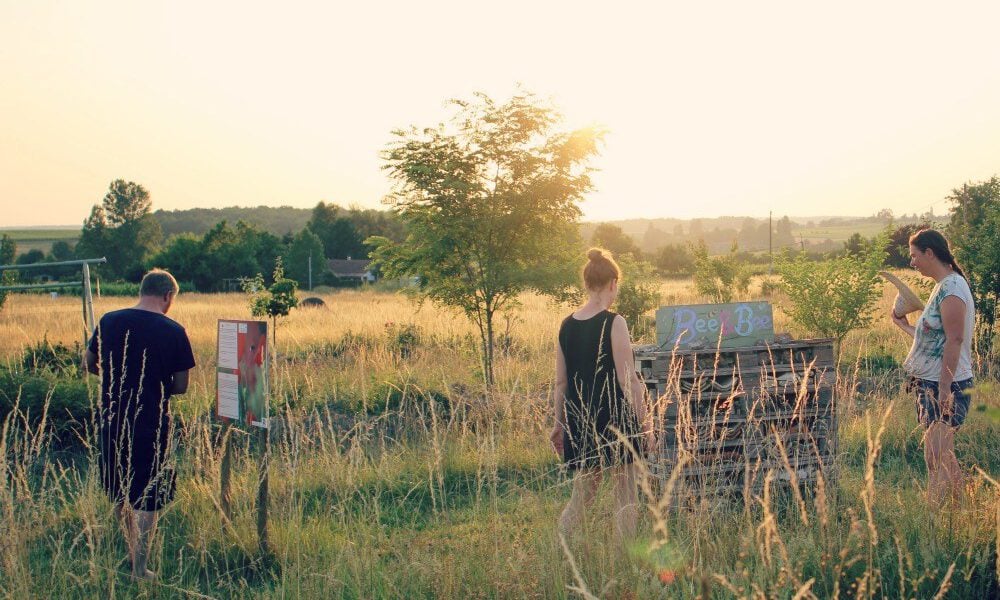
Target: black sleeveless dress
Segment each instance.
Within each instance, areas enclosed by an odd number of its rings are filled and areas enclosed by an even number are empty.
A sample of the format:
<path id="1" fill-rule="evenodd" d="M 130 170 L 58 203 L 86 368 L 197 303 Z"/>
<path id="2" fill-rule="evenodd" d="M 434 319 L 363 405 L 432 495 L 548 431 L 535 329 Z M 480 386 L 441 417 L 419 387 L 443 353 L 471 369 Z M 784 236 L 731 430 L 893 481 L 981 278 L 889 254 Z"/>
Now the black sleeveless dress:
<path id="1" fill-rule="evenodd" d="M 566 362 L 568 387 L 565 398 L 564 461 L 569 469 L 591 469 L 631 463 L 636 455 L 641 455 L 638 419 L 633 408 L 626 398 L 617 380 L 612 349 L 611 331 L 615 313 L 605 310 L 586 320 L 578 320 L 571 315 L 564 319 L 559 329 L 559 344 Z"/>

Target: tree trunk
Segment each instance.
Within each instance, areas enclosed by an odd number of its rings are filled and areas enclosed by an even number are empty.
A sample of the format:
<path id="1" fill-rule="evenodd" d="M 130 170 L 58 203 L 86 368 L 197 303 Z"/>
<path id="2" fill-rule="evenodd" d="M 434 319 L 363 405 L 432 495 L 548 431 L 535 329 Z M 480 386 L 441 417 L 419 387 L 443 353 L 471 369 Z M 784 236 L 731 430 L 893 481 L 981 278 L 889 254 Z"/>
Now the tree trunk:
<path id="1" fill-rule="evenodd" d="M 495 382 L 494 378 L 493 363 L 494 341 L 493 318 L 494 314 L 492 309 L 487 308 L 485 314 L 486 335 L 484 343 L 485 372 L 488 391 L 492 391 Z"/>

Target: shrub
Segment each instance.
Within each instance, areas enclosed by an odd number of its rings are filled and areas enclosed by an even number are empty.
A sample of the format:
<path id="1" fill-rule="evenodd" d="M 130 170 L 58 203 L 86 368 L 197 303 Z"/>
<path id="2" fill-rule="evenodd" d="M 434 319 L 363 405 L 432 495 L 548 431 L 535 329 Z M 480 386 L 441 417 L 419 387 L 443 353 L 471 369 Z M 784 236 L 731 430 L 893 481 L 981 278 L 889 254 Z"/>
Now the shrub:
<path id="1" fill-rule="evenodd" d="M 626 254 L 619 257 L 619 263 L 623 271 L 623 275 L 616 302 L 616 309 L 625 319 L 637 337 L 641 337 L 646 331 L 648 324 L 642 317 L 647 312 L 658 307 L 661 301 L 659 289 L 659 282 L 651 265 L 643 261 L 638 261 Z"/>
<path id="2" fill-rule="evenodd" d="M 885 243 L 872 243 L 861 254 L 840 256 L 820 262 L 807 261 L 802 255 L 793 258 L 787 253 L 778 260 L 777 266 L 783 281 L 783 288 L 791 303 L 785 310 L 792 320 L 812 333 L 835 339 L 838 349 L 841 342 L 850 330 L 866 327 L 871 324 L 875 304 L 882 294 L 882 283 L 877 274 L 883 263 Z"/>
<path id="3" fill-rule="evenodd" d="M 56 449 L 67 449 L 80 447 L 83 434 L 92 417 L 92 408 L 86 381 L 80 378 L 60 376 L 49 370 L 33 372 L 0 368 L 0 423 L 5 421 L 17 407 L 17 414 L 12 418 L 33 428 L 38 427 L 44 413 L 48 430 L 53 436 L 52 447 Z"/>
<path id="4" fill-rule="evenodd" d="M 74 342 L 72 348 L 62 343 L 51 344 L 45 335 L 37 344 L 28 346 L 23 350 L 21 365 L 25 372 L 32 374 L 38 374 L 45 371 L 60 375 L 71 376 L 75 377 L 81 375 L 81 362 L 83 349 L 80 342 Z"/>
<path id="5" fill-rule="evenodd" d="M 781 289 L 781 282 L 770 278 L 766 278 L 761 283 L 761 295 L 768 298 L 772 297 L 777 292 Z"/>
<path id="6" fill-rule="evenodd" d="M 737 246 L 734 242 L 728 254 L 720 256 L 709 256 L 704 241 L 693 247 L 695 262 L 694 284 L 698 293 L 709 297 L 714 303 L 727 303 L 733 300 L 735 295 L 744 295 L 748 293 L 751 274 L 739 261 Z"/>
<path id="7" fill-rule="evenodd" d="M 389 321 L 385 325 L 388 347 L 402 358 L 407 358 L 412 355 L 413 351 L 421 344 L 423 336 L 419 327 L 414 324 L 399 324 Z"/>

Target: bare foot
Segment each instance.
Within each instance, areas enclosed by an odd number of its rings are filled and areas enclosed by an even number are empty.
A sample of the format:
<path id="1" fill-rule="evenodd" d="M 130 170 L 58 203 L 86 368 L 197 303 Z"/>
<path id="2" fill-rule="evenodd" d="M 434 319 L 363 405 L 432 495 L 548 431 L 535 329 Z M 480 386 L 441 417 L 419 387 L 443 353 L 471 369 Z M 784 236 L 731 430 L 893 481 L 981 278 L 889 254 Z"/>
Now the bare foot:
<path id="1" fill-rule="evenodd" d="M 156 573 L 148 569 L 146 569 L 144 573 L 140 574 L 133 572 L 131 576 L 133 581 L 141 582 L 146 581 L 156 581 Z"/>

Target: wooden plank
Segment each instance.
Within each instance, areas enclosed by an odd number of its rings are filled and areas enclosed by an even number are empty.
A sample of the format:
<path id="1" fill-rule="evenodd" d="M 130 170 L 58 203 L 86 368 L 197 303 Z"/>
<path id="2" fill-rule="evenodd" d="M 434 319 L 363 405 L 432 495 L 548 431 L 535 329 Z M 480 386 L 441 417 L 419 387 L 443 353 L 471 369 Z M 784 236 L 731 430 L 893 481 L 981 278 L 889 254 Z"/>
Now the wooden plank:
<path id="1" fill-rule="evenodd" d="M 738 472 L 750 468 L 755 471 L 765 473 L 769 470 L 780 471 L 786 471 L 785 462 L 778 458 L 757 461 L 754 457 L 749 459 L 730 462 L 720 462 L 716 464 L 700 465 L 690 462 L 683 470 L 684 476 L 715 475 L 721 475 Z M 829 455 L 818 459 L 814 456 L 802 457 L 797 460 L 789 458 L 789 465 L 795 470 L 817 468 L 832 464 L 833 456 Z M 662 457 L 655 464 L 657 472 L 671 474 L 676 463 L 667 457 Z"/>

